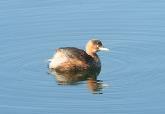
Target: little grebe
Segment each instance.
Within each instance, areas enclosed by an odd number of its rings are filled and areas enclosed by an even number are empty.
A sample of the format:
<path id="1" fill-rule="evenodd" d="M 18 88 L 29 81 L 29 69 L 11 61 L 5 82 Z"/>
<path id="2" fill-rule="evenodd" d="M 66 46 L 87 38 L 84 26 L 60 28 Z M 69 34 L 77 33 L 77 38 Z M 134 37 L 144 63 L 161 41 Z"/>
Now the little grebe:
<path id="1" fill-rule="evenodd" d="M 86 45 L 86 51 L 74 47 L 70 47 L 58 48 L 52 59 L 50 59 L 49 68 L 52 69 L 53 69 L 59 72 L 71 71 L 75 71 L 92 70 L 99 70 L 100 72 L 101 67 L 101 63 L 99 58 L 96 52 L 101 51 L 101 50 L 108 51 L 109 49 L 103 47 L 103 46 L 101 41 L 96 39 L 92 39 L 91 41 L 90 39 Z"/>

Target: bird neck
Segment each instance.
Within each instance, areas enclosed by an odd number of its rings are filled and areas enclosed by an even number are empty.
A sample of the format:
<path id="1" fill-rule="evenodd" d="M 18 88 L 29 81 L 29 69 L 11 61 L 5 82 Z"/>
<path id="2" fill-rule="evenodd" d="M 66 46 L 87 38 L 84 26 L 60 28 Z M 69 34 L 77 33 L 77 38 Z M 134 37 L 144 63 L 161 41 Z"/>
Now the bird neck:
<path id="1" fill-rule="evenodd" d="M 92 57 L 95 61 L 96 62 L 100 61 L 99 60 L 99 58 L 97 54 L 89 51 L 90 52 L 86 51 L 86 53 Z"/>
<path id="2" fill-rule="evenodd" d="M 97 56 L 95 49 L 94 51 L 93 48 L 90 46 L 86 46 L 86 53 L 91 56 L 93 57 Z"/>
<path id="3" fill-rule="evenodd" d="M 98 55 L 96 53 L 86 50 L 86 53 L 92 57 L 94 58 Z"/>

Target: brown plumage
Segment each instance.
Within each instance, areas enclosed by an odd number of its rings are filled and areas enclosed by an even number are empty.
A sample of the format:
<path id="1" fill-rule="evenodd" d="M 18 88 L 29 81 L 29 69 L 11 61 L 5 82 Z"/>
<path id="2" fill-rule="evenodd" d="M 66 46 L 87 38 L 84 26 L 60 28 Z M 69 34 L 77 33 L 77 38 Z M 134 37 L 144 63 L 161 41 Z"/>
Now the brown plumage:
<path id="1" fill-rule="evenodd" d="M 101 68 L 101 63 L 99 58 L 97 54 L 95 54 L 99 51 L 104 50 L 109 50 L 106 48 L 104 48 L 100 40 L 92 39 L 93 40 L 89 40 L 86 46 L 86 51 L 74 47 L 70 47 L 58 48 L 55 54 L 51 60 L 50 59 L 49 68 L 52 69 L 53 69 L 59 72 L 71 71 L 75 71 L 92 70 L 96 70 L 94 69 L 100 70 Z"/>

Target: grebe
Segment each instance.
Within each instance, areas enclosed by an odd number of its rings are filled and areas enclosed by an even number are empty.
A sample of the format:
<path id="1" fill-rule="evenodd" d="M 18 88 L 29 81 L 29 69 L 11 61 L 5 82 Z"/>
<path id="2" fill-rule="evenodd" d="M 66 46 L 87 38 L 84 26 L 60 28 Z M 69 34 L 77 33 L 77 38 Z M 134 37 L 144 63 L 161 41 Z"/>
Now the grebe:
<path id="1" fill-rule="evenodd" d="M 92 39 L 88 41 L 86 45 L 86 51 L 73 47 L 68 47 L 58 48 L 56 51 L 56 52 L 52 58 L 51 60 L 50 58 L 49 68 L 54 70 L 58 72 L 82 71 L 85 70 L 96 70 L 100 72 L 101 68 L 101 63 L 99 58 L 97 54 L 95 54 L 99 51 L 106 51 L 110 50 L 108 48 L 104 48 L 101 41 L 96 39 Z"/>

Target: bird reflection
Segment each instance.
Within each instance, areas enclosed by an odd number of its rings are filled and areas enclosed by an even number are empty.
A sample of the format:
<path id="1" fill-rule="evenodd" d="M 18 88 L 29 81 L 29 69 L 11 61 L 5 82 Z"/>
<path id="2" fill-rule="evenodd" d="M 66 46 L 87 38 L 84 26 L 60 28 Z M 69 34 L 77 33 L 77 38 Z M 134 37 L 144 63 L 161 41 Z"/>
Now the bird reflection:
<path id="1" fill-rule="evenodd" d="M 97 80 L 97 77 L 100 71 L 101 70 L 97 71 L 98 70 L 93 71 L 87 70 L 83 71 L 71 72 L 58 72 L 52 69 L 50 69 L 50 73 L 54 75 L 56 79 L 58 84 L 61 85 L 75 85 L 79 84 L 83 81 L 86 81 L 88 89 L 93 93 L 96 94 L 102 94 L 103 85 L 103 81 L 99 80 Z"/>

